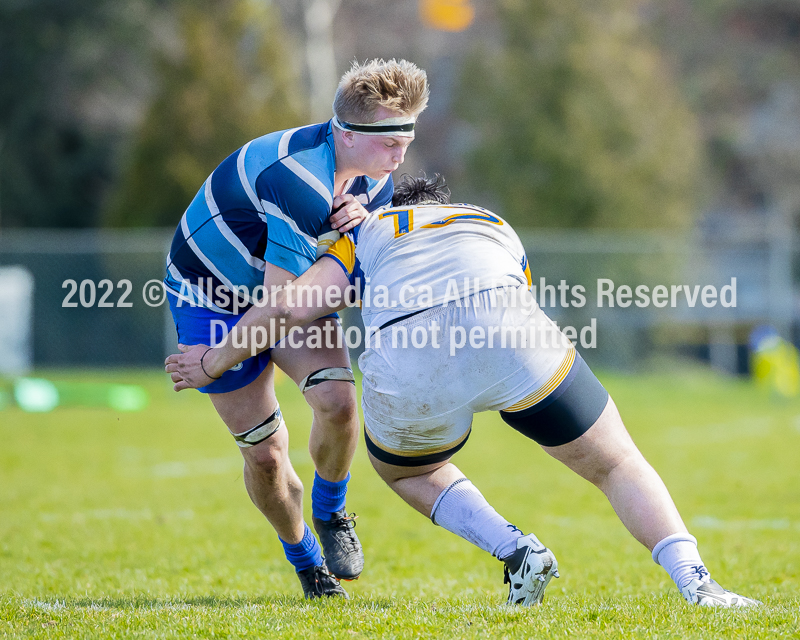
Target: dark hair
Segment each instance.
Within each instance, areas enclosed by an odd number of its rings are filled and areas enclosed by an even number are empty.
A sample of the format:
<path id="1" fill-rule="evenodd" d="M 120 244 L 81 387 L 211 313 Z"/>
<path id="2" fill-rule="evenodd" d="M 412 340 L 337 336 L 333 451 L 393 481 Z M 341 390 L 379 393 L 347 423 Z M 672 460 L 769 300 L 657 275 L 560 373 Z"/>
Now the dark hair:
<path id="1" fill-rule="evenodd" d="M 401 182 L 395 186 L 392 202 L 392 206 L 402 206 L 420 204 L 450 204 L 450 190 L 447 186 L 443 177 L 437 173 L 430 179 L 423 173 L 420 178 L 404 174 Z"/>

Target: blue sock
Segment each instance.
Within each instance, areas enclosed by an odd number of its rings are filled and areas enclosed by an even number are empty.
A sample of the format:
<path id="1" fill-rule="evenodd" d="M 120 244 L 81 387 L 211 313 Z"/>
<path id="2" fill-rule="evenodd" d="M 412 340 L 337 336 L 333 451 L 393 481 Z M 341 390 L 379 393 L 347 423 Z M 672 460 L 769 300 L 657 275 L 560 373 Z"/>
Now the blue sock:
<path id="1" fill-rule="evenodd" d="M 306 523 L 305 530 L 303 538 L 298 544 L 290 544 L 280 539 L 287 559 L 293 565 L 298 572 L 302 570 L 321 565 L 323 561 L 321 548 L 316 538 Z"/>
<path id="2" fill-rule="evenodd" d="M 351 477 L 349 473 L 344 480 L 337 482 L 330 482 L 321 478 L 315 471 L 315 476 L 311 495 L 313 516 L 324 521 L 330 521 L 331 517 L 333 513 L 344 509 L 347 489 L 347 484 Z"/>

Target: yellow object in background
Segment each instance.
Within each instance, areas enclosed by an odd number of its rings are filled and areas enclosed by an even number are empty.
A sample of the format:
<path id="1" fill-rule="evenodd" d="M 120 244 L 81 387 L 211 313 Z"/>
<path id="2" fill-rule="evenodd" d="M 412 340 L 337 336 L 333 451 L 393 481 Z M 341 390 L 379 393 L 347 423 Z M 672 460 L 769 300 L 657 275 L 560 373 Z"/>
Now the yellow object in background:
<path id="1" fill-rule="evenodd" d="M 420 0 L 419 8 L 421 21 L 427 26 L 439 30 L 453 32 L 464 31 L 473 23 L 475 11 L 469 0 Z"/>
<path id="2" fill-rule="evenodd" d="M 750 335 L 750 367 L 753 378 L 759 385 L 766 387 L 784 397 L 797 397 L 800 393 L 800 355 L 794 345 L 780 337 L 772 327 L 762 326 L 756 328 Z"/>

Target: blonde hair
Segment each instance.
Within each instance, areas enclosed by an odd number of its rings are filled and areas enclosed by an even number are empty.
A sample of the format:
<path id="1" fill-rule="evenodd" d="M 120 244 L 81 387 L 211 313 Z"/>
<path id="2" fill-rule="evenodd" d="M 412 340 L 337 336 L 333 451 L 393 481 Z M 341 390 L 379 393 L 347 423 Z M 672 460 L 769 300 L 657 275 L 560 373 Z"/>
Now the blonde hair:
<path id="1" fill-rule="evenodd" d="M 429 95 L 426 72 L 407 60 L 392 60 L 374 59 L 361 64 L 354 62 L 349 70 L 342 77 L 337 88 L 333 104 L 333 112 L 340 121 L 358 123 L 373 123 L 376 110 L 382 106 L 407 116 L 417 117 L 427 106 Z"/>

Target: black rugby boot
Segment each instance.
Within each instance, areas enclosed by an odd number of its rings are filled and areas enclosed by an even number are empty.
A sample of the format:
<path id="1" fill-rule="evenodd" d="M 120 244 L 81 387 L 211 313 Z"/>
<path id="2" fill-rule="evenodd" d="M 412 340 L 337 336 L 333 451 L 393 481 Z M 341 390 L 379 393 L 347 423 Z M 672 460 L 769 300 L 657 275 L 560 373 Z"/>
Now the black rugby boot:
<path id="1" fill-rule="evenodd" d="M 324 564 L 297 572 L 306 599 L 320 598 L 325 596 L 330 597 L 343 597 L 347 600 L 349 597 L 345 590 L 341 587 L 339 583 L 328 571 L 327 567 Z"/>
<path id="2" fill-rule="evenodd" d="M 322 547 L 326 563 L 331 573 L 341 580 L 354 580 L 358 578 L 363 570 L 364 562 L 363 550 L 354 530 L 356 515 L 352 514 L 348 515 L 345 509 L 333 513 L 330 521 L 324 521 L 314 517 L 312 521 Z"/>

